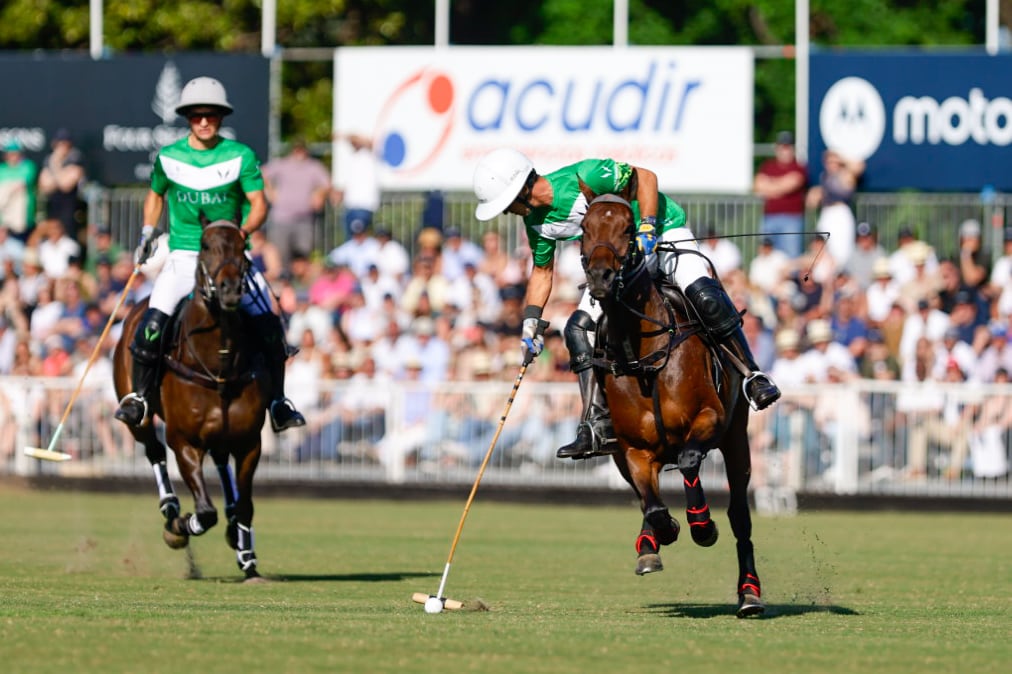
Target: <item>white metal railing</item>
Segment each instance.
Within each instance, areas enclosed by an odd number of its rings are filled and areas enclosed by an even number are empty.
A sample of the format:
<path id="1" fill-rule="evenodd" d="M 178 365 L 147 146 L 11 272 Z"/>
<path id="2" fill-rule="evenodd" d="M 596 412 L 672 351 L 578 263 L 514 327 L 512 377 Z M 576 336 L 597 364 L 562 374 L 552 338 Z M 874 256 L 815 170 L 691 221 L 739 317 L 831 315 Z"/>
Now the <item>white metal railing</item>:
<path id="1" fill-rule="evenodd" d="M 995 498 L 1012 498 L 1008 469 L 1012 415 L 1012 386 L 940 384 L 910 386 L 902 383 L 861 380 L 850 383 L 788 390 L 774 408 L 751 415 L 750 432 L 756 502 L 788 504 L 797 492 Z M 309 425 L 280 435 L 264 430 L 264 455 L 257 479 L 390 484 L 470 484 L 498 426 L 513 380 L 488 382 L 451 382 L 430 386 L 381 383 L 323 382 L 317 406 L 304 409 Z M 76 381 L 60 378 L 0 377 L 0 474 L 147 478 L 151 471 L 141 449 L 111 415 L 116 402 L 108 384 L 83 387 L 59 439 L 59 450 L 73 454 L 74 460 L 58 464 L 37 461 L 23 454 L 23 446 L 47 446 Z M 628 489 L 608 458 L 574 462 L 555 460 L 555 449 L 573 438 L 580 406 L 576 384 L 529 381 L 520 387 L 493 453 L 484 483 L 527 487 Z M 726 490 L 720 452 L 711 452 L 704 464 L 703 483 L 711 490 Z"/>

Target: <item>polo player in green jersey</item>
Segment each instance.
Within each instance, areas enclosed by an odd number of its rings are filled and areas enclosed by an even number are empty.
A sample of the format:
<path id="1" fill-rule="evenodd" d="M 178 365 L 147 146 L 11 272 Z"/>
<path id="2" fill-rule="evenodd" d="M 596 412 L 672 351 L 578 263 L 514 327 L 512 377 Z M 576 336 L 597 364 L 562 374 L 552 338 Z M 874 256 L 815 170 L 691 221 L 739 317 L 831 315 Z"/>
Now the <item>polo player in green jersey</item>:
<path id="1" fill-rule="evenodd" d="M 246 236 L 263 225 L 268 210 L 258 158 L 250 146 L 218 135 L 224 116 L 234 112 L 222 83 L 210 77 L 198 77 L 184 85 L 176 112 L 189 120 L 189 135 L 160 149 L 153 167 L 150 188 L 143 207 L 144 224 L 134 262 L 141 263 L 151 252 L 154 230 L 166 205 L 168 209 L 168 256 L 153 285 L 148 308 L 133 336 L 133 391 L 122 399 L 114 417 L 133 427 L 144 423 L 148 416 L 148 398 L 155 392 L 158 364 L 166 325 L 179 302 L 193 291 L 202 228 L 198 217 L 201 212 L 210 220 L 233 220 L 240 211 L 244 217 L 241 226 Z M 269 416 L 274 432 L 306 424 L 304 418 L 284 394 L 284 374 L 288 351 L 281 320 L 272 310 L 269 288 L 261 273 L 251 266 L 250 286 L 242 299 L 242 308 L 250 317 L 255 331 L 262 341 L 272 386 Z"/>
<path id="2" fill-rule="evenodd" d="M 543 349 L 545 322 L 540 318 L 552 291 L 556 242 L 579 239 L 582 235 L 582 222 L 588 204 L 578 185 L 581 180 L 596 194 L 614 194 L 628 199 L 639 222 L 636 241 L 659 274 L 665 275 L 680 287 L 698 313 L 710 337 L 717 342 L 733 341 L 750 371 L 743 388 L 752 408 L 762 410 L 776 401 L 782 393 L 769 376 L 759 370 L 741 328 L 742 318 L 719 282 L 711 276 L 706 259 L 693 253 L 680 255 L 666 247 L 654 252 L 658 238 L 683 250 L 699 251 L 694 235 L 688 227 L 684 210 L 672 199 L 658 192 L 655 172 L 610 159 L 587 159 L 540 176 L 527 155 L 505 147 L 486 154 L 479 162 L 474 173 L 474 191 L 479 201 L 475 215 L 478 220 L 487 221 L 504 212 L 522 216 L 533 258 L 533 266 L 527 287 L 522 335 L 525 363 Z M 568 319 L 564 332 L 572 371 L 577 374 L 585 411 L 575 441 L 558 449 L 557 457 L 577 459 L 618 452 L 605 395 L 592 369 L 592 337 L 603 309 L 585 291 L 577 309 Z"/>

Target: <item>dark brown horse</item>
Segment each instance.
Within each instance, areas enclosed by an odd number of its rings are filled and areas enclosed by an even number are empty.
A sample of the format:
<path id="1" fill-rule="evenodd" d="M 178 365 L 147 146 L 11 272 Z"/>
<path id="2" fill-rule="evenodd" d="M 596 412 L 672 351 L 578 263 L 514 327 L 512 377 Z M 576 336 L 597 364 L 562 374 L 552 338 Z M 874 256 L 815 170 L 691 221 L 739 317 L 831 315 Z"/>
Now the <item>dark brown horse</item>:
<path id="1" fill-rule="evenodd" d="M 185 548 L 191 535 L 201 535 L 217 523 L 218 515 L 204 480 L 202 467 L 205 455 L 210 453 L 221 478 L 227 523 L 226 540 L 236 552 L 238 565 L 248 579 L 259 578 L 253 543 L 253 478 L 261 453 L 261 434 L 270 389 L 252 331 L 244 326 L 244 312 L 239 310 L 249 261 L 245 254 L 245 238 L 234 221 L 207 222 L 203 216 L 194 295 L 183 301 L 164 340 L 160 394 L 151 396 L 151 419 L 156 415 L 164 421 L 165 441 L 173 450 L 179 470 L 194 498 L 196 512 L 180 515 L 180 507 L 166 469 L 166 446 L 158 438 L 153 420 L 131 430 L 154 468 L 160 495 L 160 508 L 165 519 L 163 537 L 171 548 Z M 120 398 L 131 390 L 132 355 L 128 344 L 148 304 L 146 299 L 134 307 L 126 319 L 114 357 L 115 387 Z M 229 459 L 234 459 L 234 473 Z"/>
<path id="2" fill-rule="evenodd" d="M 589 207 L 583 221 L 581 252 L 590 294 L 604 308 L 598 331 L 595 362 L 603 382 L 621 452 L 613 456 L 617 467 L 639 497 L 644 519 L 636 544 L 638 556 L 637 575 L 663 570 L 658 548 L 676 541 L 680 526 L 670 515 L 659 493 L 659 471 L 672 464 L 681 470 L 686 497 L 686 514 L 693 540 L 701 546 L 714 545 L 718 536 L 699 478 L 699 466 L 709 450 L 719 448 L 723 455 L 729 489 L 728 517 L 737 542 L 739 574 L 737 584 L 739 618 L 764 612 L 751 538 L 752 526 L 747 497 L 751 468 L 747 429 L 749 406 L 742 392 L 742 374 L 716 354 L 695 314 L 677 288 L 658 286 L 635 242 L 636 229 L 632 209 L 624 199 L 609 195 L 596 198 L 588 193 Z"/>

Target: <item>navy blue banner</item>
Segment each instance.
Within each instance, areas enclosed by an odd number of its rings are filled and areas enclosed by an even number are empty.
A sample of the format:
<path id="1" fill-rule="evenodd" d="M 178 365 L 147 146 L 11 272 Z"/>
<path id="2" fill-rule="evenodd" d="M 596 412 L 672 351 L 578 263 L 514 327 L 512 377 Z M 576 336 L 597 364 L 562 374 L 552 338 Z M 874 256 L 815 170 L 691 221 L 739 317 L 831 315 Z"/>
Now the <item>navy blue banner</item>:
<path id="1" fill-rule="evenodd" d="M 182 53 L 171 55 L 121 55 L 97 62 L 83 55 L 0 54 L 0 88 L 4 93 L 4 103 L 0 108 L 0 147 L 14 139 L 21 143 L 29 156 L 39 162 L 48 151 L 52 134 L 65 127 L 85 156 L 88 179 L 107 185 L 147 184 L 155 152 L 163 145 L 187 134 L 186 121 L 173 112 L 183 85 L 192 78 L 204 75 L 222 80 L 235 111 L 223 124 L 222 134 L 251 145 L 263 162 L 267 160 L 269 123 L 269 61 L 261 56 L 205 53 Z"/>
<path id="2" fill-rule="evenodd" d="M 1012 141 L 1012 55 L 989 56 L 978 50 L 967 52 L 884 51 L 880 52 L 812 53 L 810 63 L 809 165 L 814 181 L 821 169 L 821 154 L 828 146 L 867 164 L 860 188 L 865 191 L 887 191 L 906 188 L 934 191 L 978 191 L 990 185 L 1000 191 L 1012 191 L 1012 164 L 1009 145 Z"/>

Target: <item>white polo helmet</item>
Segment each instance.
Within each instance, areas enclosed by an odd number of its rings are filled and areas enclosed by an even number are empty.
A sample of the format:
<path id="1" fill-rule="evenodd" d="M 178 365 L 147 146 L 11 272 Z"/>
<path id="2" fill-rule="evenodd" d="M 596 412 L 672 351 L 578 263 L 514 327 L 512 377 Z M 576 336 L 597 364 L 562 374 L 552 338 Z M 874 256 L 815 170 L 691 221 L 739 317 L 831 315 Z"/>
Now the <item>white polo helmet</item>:
<path id="1" fill-rule="evenodd" d="M 232 113 L 233 109 L 227 98 L 226 90 L 219 80 L 209 77 L 197 77 L 186 83 L 182 89 L 179 102 L 175 110 L 177 114 L 184 114 L 187 108 L 203 105 L 216 107 L 222 109 L 226 115 Z"/>
<path id="2" fill-rule="evenodd" d="M 486 154 L 479 162 L 473 175 L 473 190 L 479 201 L 474 214 L 479 221 L 487 221 L 504 211 L 516 198 L 521 192 L 530 173 L 534 168 L 532 161 L 521 152 L 507 148 L 501 148 Z"/>

